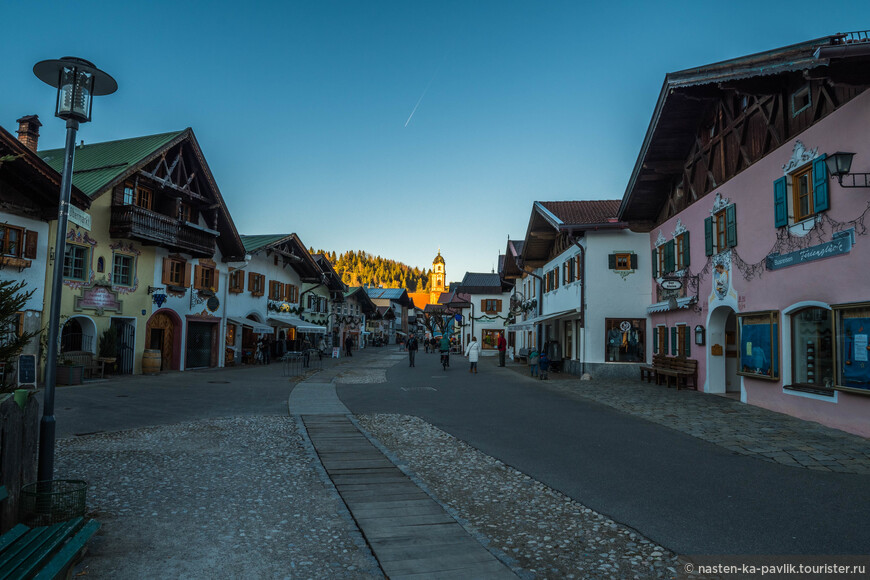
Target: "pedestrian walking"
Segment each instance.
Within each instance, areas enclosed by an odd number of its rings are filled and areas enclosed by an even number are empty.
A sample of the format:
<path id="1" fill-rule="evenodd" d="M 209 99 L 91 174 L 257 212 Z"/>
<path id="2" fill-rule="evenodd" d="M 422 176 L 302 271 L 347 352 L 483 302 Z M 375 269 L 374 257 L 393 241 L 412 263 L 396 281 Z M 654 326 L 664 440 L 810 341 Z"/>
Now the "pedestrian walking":
<path id="1" fill-rule="evenodd" d="M 409 355 L 409 366 L 414 368 L 415 364 L 415 358 L 418 348 L 418 342 L 415 336 L 411 335 L 407 342 L 407 348 Z"/>
<path id="2" fill-rule="evenodd" d="M 446 336 L 442 336 L 439 345 L 439 349 L 441 353 L 441 357 L 442 363 L 445 369 L 449 366 L 449 362 L 450 340 Z"/>
<path id="3" fill-rule="evenodd" d="M 498 336 L 497 346 L 499 363 L 498 366 L 505 367 L 505 364 L 507 343 L 504 337 L 504 333 L 502 331 Z"/>
<path id="4" fill-rule="evenodd" d="M 530 369 L 530 376 L 534 377 L 538 377 L 539 358 L 539 354 L 536 347 L 532 347 L 528 355 L 528 362 Z"/>
<path id="5" fill-rule="evenodd" d="M 540 379 L 543 380 L 548 380 L 549 359 L 545 350 L 542 350 L 539 355 Z"/>
<path id="6" fill-rule="evenodd" d="M 345 355 L 348 356 L 352 356 L 353 339 L 348 335 L 345 339 L 344 344 L 345 342 Z"/>
<path id="7" fill-rule="evenodd" d="M 477 368 L 479 356 L 481 348 L 479 342 L 477 342 L 476 337 L 472 337 L 471 341 L 465 349 L 465 356 L 467 356 L 470 364 L 469 373 L 478 373 Z"/>

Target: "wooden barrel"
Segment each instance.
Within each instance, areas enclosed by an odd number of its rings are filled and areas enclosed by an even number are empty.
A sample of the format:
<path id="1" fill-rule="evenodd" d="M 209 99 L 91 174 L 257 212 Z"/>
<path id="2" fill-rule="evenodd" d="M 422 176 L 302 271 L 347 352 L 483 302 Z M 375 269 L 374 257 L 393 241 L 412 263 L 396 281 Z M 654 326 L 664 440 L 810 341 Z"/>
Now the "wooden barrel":
<path id="1" fill-rule="evenodd" d="M 162 354 L 160 350 L 156 349 L 145 349 L 142 360 L 142 370 L 143 374 L 156 374 L 161 370 Z"/>

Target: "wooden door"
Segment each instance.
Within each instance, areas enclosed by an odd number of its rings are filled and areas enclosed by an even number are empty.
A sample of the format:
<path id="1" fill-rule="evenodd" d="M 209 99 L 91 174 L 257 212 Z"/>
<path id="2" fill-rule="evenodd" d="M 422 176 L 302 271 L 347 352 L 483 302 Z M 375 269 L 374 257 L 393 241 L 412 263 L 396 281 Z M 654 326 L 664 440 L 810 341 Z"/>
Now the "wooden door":
<path id="1" fill-rule="evenodd" d="M 166 313 L 156 313 L 149 321 L 147 325 L 147 330 L 146 343 L 151 348 L 158 348 L 161 352 L 161 370 L 168 370 L 172 369 L 172 363 L 174 343 L 174 325 L 171 318 Z"/>

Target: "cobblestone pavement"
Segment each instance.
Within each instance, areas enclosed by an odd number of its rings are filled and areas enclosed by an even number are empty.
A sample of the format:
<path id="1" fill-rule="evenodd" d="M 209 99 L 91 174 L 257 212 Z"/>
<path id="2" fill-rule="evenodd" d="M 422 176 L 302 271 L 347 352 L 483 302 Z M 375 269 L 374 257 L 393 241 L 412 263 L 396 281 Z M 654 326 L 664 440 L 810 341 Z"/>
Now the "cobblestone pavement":
<path id="1" fill-rule="evenodd" d="M 388 457 L 438 500 L 483 543 L 512 565 L 521 567 L 520 576 L 539 578 L 674 578 L 684 564 L 670 551 L 652 542 L 634 530 L 615 522 L 470 446 L 416 417 L 378 414 L 358 416 L 358 423 L 380 443 Z"/>
<path id="2" fill-rule="evenodd" d="M 384 577 L 357 528 L 334 489 L 321 480 L 293 417 L 256 416 L 240 418 L 213 419 L 58 440 L 56 476 L 89 480 L 89 513 L 103 524 L 91 543 L 79 574 L 97 578 L 378 578 Z"/>
<path id="3" fill-rule="evenodd" d="M 865 474 L 870 473 L 870 440 L 841 431 L 724 397 L 688 390 L 669 389 L 662 385 L 631 380 L 598 380 L 582 381 L 572 375 L 551 373 L 552 380 L 533 384 L 574 397 L 589 399 L 716 444 L 735 452 L 790 466 L 817 470 Z M 527 377 L 528 366 L 509 362 L 507 369 Z"/>

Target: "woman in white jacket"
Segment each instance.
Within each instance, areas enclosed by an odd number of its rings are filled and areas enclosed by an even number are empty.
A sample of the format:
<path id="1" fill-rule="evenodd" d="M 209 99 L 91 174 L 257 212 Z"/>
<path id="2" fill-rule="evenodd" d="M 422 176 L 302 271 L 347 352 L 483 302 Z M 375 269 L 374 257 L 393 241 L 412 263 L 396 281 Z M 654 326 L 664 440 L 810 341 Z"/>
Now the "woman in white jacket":
<path id="1" fill-rule="evenodd" d="M 468 357 L 470 364 L 470 373 L 477 373 L 477 365 L 481 348 L 480 343 L 476 341 L 476 337 L 472 337 L 471 341 L 468 345 L 465 351 L 465 355 Z"/>

